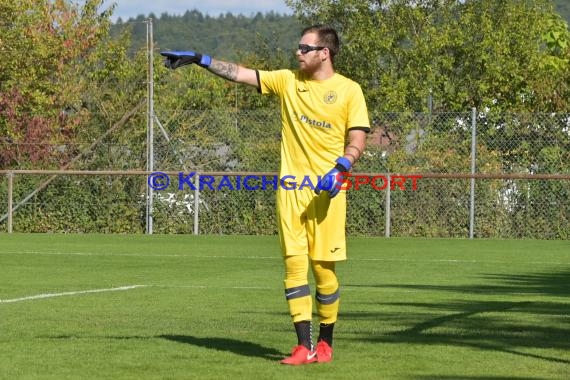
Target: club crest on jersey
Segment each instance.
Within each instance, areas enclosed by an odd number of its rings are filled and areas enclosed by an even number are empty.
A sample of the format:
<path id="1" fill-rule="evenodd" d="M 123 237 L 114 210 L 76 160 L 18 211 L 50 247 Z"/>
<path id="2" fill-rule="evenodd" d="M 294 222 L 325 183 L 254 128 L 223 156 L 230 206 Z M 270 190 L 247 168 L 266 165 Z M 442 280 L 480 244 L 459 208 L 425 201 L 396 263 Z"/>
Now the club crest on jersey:
<path id="1" fill-rule="evenodd" d="M 337 98 L 337 93 L 334 91 L 330 91 L 326 93 L 324 97 L 324 102 L 328 104 L 332 104 L 336 102 Z"/>

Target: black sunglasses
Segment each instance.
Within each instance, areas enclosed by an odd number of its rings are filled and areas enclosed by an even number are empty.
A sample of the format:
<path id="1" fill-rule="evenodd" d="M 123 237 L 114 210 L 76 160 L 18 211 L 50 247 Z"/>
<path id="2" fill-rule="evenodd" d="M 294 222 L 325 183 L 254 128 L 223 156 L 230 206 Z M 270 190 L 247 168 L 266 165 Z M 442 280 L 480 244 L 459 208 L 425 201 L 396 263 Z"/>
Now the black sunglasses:
<path id="1" fill-rule="evenodd" d="M 298 50 L 302 53 L 300 54 L 306 54 L 312 51 L 319 51 L 325 48 L 324 46 L 314 46 L 303 44 L 299 44 L 298 46 Z"/>

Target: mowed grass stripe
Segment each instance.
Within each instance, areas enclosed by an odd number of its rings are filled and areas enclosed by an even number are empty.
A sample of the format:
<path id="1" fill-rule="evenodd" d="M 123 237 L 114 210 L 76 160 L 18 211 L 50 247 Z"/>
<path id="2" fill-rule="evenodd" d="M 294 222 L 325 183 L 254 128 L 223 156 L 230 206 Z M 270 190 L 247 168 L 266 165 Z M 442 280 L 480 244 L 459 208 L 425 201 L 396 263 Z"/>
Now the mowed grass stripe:
<path id="1" fill-rule="evenodd" d="M 570 271 L 568 242 L 545 241 L 349 238 L 349 260 L 337 266 L 341 283 L 341 313 L 335 336 L 335 360 L 331 364 L 294 368 L 280 366 L 277 361 L 296 343 L 283 296 L 283 272 L 277 237 L 238 236 L 46 235 L 0 235 L 0 297 L 111 288 L 132 284 L 148 285 L 138 290 L 51 298 L 0 305 L 0 379 L 165 379 L 217 379 L 229 376 L 239 379 L 288 379 L 311 378 L 344 379 L 356 376 L 360 379 L 567 379 L 570 372 Z"/>

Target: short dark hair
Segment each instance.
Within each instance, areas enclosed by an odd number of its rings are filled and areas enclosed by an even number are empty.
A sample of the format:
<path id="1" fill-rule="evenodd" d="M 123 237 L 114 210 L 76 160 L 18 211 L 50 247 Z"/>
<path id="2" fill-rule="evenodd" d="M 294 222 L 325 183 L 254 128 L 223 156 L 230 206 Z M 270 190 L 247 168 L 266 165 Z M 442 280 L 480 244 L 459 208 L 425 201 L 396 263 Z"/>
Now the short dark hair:
<path id="1" fill-rule="evenodd" d="M 340 47 L 340 40 L 337 31 L 332 27 L 326 25 L 319 24 L 307 27 L 302 31 L 301 36 L 310 33 L 316 33 L 318 37 L 319 46 L 323 46 L 328 48 L 333 62 L 335 55 L 339 53 Z"/>

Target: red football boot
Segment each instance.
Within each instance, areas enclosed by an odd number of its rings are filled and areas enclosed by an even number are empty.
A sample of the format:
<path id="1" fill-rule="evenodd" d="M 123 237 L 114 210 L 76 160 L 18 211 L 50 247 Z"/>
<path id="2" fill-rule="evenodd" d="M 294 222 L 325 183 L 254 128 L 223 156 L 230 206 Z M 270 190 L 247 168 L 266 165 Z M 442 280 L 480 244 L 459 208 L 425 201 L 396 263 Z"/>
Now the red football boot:
<path id="1" fill-rule="evenodd" d="M 333 349 L 332 348 L 326 341 L 322 340 L 317 343 L 316 350 L 316 352 L 317 362 L 322 363 L 333 361 L 332 360 Z"/>
<path id="2" fill-rule="evenodd" d="M 282 364 L 295 365 L 300 365 L 312 363 L 317 361 L 317 352 L 309 350 L 308 348 L 302 345 L 298 345 L 294 347 L 290 356 L 280 361 Z"/>

